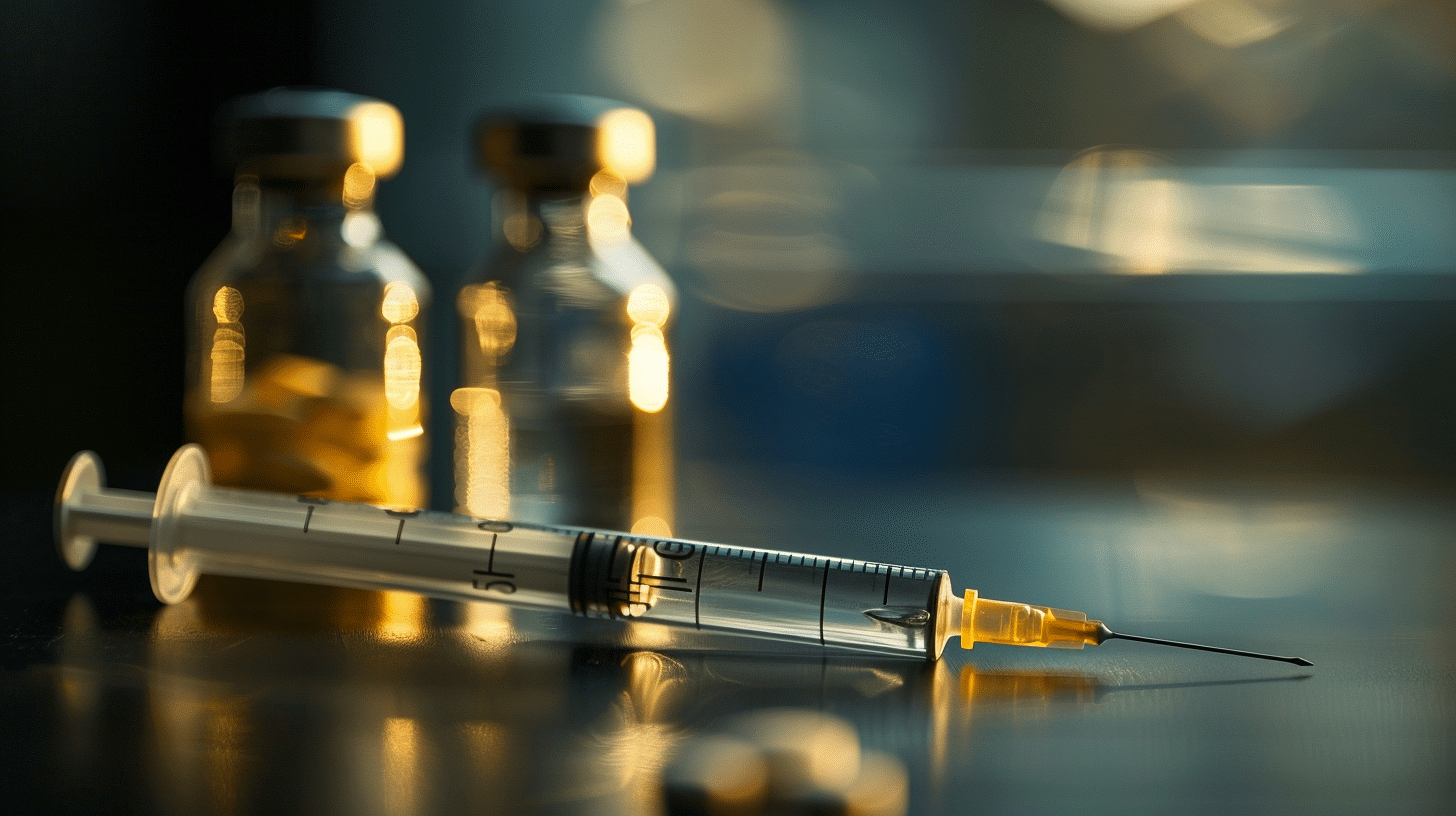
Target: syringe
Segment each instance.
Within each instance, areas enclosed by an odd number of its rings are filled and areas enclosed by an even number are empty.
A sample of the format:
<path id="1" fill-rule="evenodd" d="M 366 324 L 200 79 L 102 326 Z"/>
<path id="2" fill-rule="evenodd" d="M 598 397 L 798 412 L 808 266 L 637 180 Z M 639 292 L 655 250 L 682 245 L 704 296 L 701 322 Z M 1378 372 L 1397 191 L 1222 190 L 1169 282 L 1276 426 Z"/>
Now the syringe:
<path id="1" fill-rule="evenodd" d="M 88 450 L 74 456 L 56 493 L 55 524 L 59 554 L 76 571 L 90 564 L 98 540 L 148 548 L 151 588 L 167 604 L 186 599 L 203 573 L 372 589 L 404 590 L 442 599 L 493 602 L 595 618 L 636 620 L 884 654 L 938 659 L 948 639 L 958 636 L 964 649 L 977 642 L 1071 648 L 1125 639 L 1308 665 L 1307 660 L 1119 634 L 1078 612 L 981 598 L 974 589 L 955 596 L 946 571 L 595 530 L 490 520 L 429 511 L 403 510 L 212 485 L 206 454 L 192 444 L 175 453 L 155 494 L 106 488 L 100 459 Z"/>

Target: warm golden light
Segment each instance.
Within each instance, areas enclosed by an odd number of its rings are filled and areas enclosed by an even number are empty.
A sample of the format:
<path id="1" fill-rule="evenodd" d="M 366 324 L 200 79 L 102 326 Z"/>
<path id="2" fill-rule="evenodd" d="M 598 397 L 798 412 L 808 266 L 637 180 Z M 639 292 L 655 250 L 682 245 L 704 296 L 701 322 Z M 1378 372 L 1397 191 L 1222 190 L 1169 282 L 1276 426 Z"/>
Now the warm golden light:
<path id="1" fill-rule="evenodd" d="M 598 38 L 599 59 L 634 96 L 656 106 L 685 115 L 718 122 L 741 122 L 786 102 L 793 91 L 794 78 L 798 75 L 789 23 L 779 4 L 766 0 L 649 0 L 622 4 L 603 16 Z"/>
<path id="2" fill-rule="evenodd" d="M 423 597 L 414 593 L 390 590 L 379 592 L 379 598 L 381 606 L 377 634 L 382 639 L 392 641 L 415 641 L 422 637 L 426 629 L 427 600 Z"/>
<path id="3" fill-rule="evenodd" d="M 1214 183 L 1190 180 L 1197 175 L 1178 171 L 1157 155 L 1133 150 L 1099 149 L 1083 154 L 1066 167 L 1053 184 L 1033 225 L 1033 235 L 1044 241 L 1090 251 L 1088 261 L 1112 273 L 1143 274 L 1171 272 L 1352 273 L 1363 270 L 1343 251 L 1360 243 L 1362 230 L 1347 202 L 1333 189 L 1314 185 Z"/>
<path id="4" fill-rule="evenodd" d="M 587 208 L 586 223 L 594 239 L 619 240 L 626 237 L 630 232 L 631 217 L 626 204 L 621 198 L 614 195 L 600 195 L 592 198 Z"/>
<path id="5" fill-rule="evenodd" d="M 466 603 L 460 605 L 459 610 L 461 617 L 460 630 L 469 635 L 468 644 L 473 648 L 493 651 L 507 648 L 513 641 L 515 633 L 511 615 L 511 607 L 502 604 L 488 603 Z"/>
<path id="6" fill-rule="evenodd" d="M 1144 577 L 1147 593 L 1174 588 L 1221 597 L 1244 598 L 1275 598 L 1296 596 L 1331 582 L 1341 566 L 1330 557 L 1338 545 L 1354 536 L 1348 509 L 1336 503 L 1293 500 L 1263 501 L 1236 499 L 1171 480 L 1142 479 L 1136 487 L 1149 512 L 1146 525 L 1127 534 L 1122 544 L 1127 550 L 1126 563 Z"/>
<path id="7" fill-rule="evenodd" d="M 61 706 L 66 721 L 73 727 L 90 728 L 100 697 L 101 685 L 99 676 L 88 668 L 91 664 L 89 653 L 99 629 L 94 609 L 87 595 L 77 592 L 68 601 L 61 622 L 60 631 L 58 668 L 60 673 L 58 687 Z"/>
<path id="8" fill-rule="evenodd" d="M 225 697 L 209 701 L 202 743 L 207 746 L 208 780 L 212 800 L 221 812 L 236 812 L 249 764 L 244 760 L 247 756 L 247 740 L 253 724 L 246 709 L 247 698 Z"/>
<path id="9" fill-rule="evenodd" d="M 610 172 L 604 171 L 598 171 L 589 182 L 589 192 L 593 195 L 611 195 L 625 200 L 628 192 L 628 183 L 620 177 Z"/>
<path id="10" fill-rule="evenodd" d="M 1045 0 L 1051 5 L 1071 18 L 1090 27 L 1113 31 L 1125 31 L 1142 26 L 1196 3 L 1201 0 Z"/>
<path id="11" fill-rule="evenodd" d="M 244 369 L 245 353 L 242 334 L 235 330 L 220 328 L 215 332 L 210 353 L 210 400 L 214 403 L 227 403 L 237 398 L 242 392 L 245 381 Z"/>
<path id="12" fill-rule="evenodd" d="M 1172 180 L 1161 178 L 1127 181 L 1114 197 L 1116 208 L 1109 216 L 1103 242 L 1117 256 L 1123 259 L 1117 271 L 1134 274 L 1156 274 L 1169 271 L 1170 262 L 1177 248 L 1175 243 L 1182 237 L 1176 234 L 1180 226 L 1179 195 L 1180 189 Z"/>
<path id="13" fill-rule="evenodd" d="M 316 357 L 280 352 L 265 354 L 247 346 L 242 321 L 246 307 L 241 292 L 232 287 L 221 287 L 202 303 L 219 323 L 202 347 L 199 392 L 188 399 L 189 434 L 207 450 L 218 485 L 304 494 L 397 507 L 419 507 L 426 501 L 424 480 L 420 471 L 426 451 L 424 426 L 423 361 L 419 338 L 411 323 L 418 320 L 423 307 L 414 289 L 396 278 L 412 271 L 407 268 L 385 270 L 396 280 L 381 291 L 378 315 L 392 323 L 378 347 L 378 367 L 371 371 L 350 371 Z M 391 256 L 381 252 L 381 270 Z"/>
<path id="14" fill-rule="evenodd" d="M 244 308 L 244 303 L 241 293 L 236 289 L 226 286 L 218 288 L 213 300 L 213 313 L 219 323 L 233 323 L 240 321 Z"/>
<path id="15" fill-rule="evenodd" d="M 390 717 L 385 720 L 382 738 L 383 758 L 383 773 L 382 786 L 384 811 L 391 816 L 419 813 L 418 789 L 419 785 L 420 743 L 419 727 L 414 719 L 401 717 Z"/>
<path id="16" fill-rule="evenodd" d="M 420 474 L 427 452 L 422 430 L 416 412 L 410 422 L 394 434 L 384 446 L 383 459 L 377 464 L 370 483 L 371 494 L 382 498 L 368 500 L 380 505 L 401 508 L 418 508 L 428 503 L 428 490 L 426 481 Z"/>
<path id="17" fill-rule="evenodd" d="M 452 407 L 457 413 L 468 415 L 474 414 L 484 409 L 494 410 L 500 408 L 501 402 L 500 392 L 495 389 L 466 387 L 457 389 L 453 391 L 450 399 Z"/>
<path id="18" fill-rule="evenodd" d="M 399 112 L 391 105 L 381 102 L 371 102 L 358 105 L 351 112 L 350 119 L 352 130 L 354 154 L 360 162 L 366 163 L 376 176 L 383 178 L 391 177 L 401 165 L 403 156 L 403 123 Z"/>
<path id="19" fill-rule="evenodd" d="M 406 323 L 412 320 L 418 315 L 420 307 L 416 293 L 408 284 L 396 281 L 385 285 L 381 309 L 382 316 L 392 324 Z"/>
<path id="20" fill-rule="evenodd" d="M 298 397 L 313 398 L 329 397 L 338 387 L 341 372 L 337 367 L 316 359 L 292 354 L 278 354 L 270 358 L 258 371 L 254 381 L 259 403 L 273 407 L 282 406 L 296 401 Z"/>
<path id="21" fill-rule="evenodd" d="M 284 247 L 292 246 L 306 237 L 308 229 L 307 219 L 299 216 L 292 216 L 281 220 L 274 234 L 273 240 L 276 245 Z"/>
<path id="22" fill-rule="evenodd" d="M 641 183 L 651 176 L 655 168 L 655 131 L 652 119 L 643 111 L 631 108 L 619 108 L 604 115 L 598 124 L 598 160 L 604 170 L 619 177 L 629 184 Z"/>
<path id="23" fill-rule="evenodd" d="M 502 408 L 500 393 L 494 389 L 468 387 L 454 390 L 449 401 L 455 414 L 455 501 L 459 512 L 481 517 L 508 518 L 510 507 L 509 478 L 509 441 L 508 420 Z"/>
<path id="24" fill-rule="evenodd" d="M 1239 48 L 1274 37 L 1294 23 L 1294 17 L 1272 15 L 1265 10 L 1245 0 L 1206 0 L 1188 6 L 1178 12 L 1178 18 L 1183 24 L 1206 40 L 1226 48 Z"/>
<path id="25" fill-rule="evenodd" d="M 1105 257 L 1104 264 L 1111 271 L 1127 271 L 1131 266 L 1146 270 L 1153 265 L 1147 259 L 1137 260 L 1139 242 L 1146 228 L 1164 236 L 1155 243 L 1167 244 L 1171 203 L 1157 201 L 1151 212 L 1143 208 L 1152 191 L 1161 192 L 1165 198 L 1173 194 L 1172 188 L 1164 185 L 1171 171 L 1165 158 L 1145 151 L 1116 149 L 1095 149 L 1082 154 L 1067 165 L 1055 180 L 1035 225 L 1035 236 L 1051 242 L 1097 251 Z"/>
<path id="26" fill-rule="evenodd" d="M 646 516 L 635 520 L 630 531 L 633 534 L 642 536 L 663 538 L 672 536 L 672 528 L 666 520 L 657 516 Z"/>
<path id="27" fill-rule="evenodd" d="M 627 316 L 635 323 L 646 323 L 660 328 L 666 325 L 671 309 L 671 301 L 666 291 L 658 285 L 649 283 L 636 286 L 629 294 L 626 305 Z"/>
<path id="28" fill-rule="evenodd" d="M 382 231 L 379 219 L 370 211 L 355 211 L 347 213 L 341 226 L 341 235 L 343 239 L 349 246 L 357 248 L 365 248 L 375 243 L 378 239 Z"/>
<path id="29" fill-rule="evenodd" d="M 509 243 L 517 250 L 524 251 L 534 247 L 541 237 L 543 232 L 541 221 L 523 211 L 509 214 L 503 220 L 503 232 Z"/>
<path id="30" fill-rule="evenodd" d="M 661 410 L 667 404 L 669 389 L 669 356 L 664 335 L 660 328 L 651 324 L 640 323 L 632 328 L 632 347 L 628 354 L 629 374 L 629 397 L 634 406 L 649 413 Z"/>
<path id="31" fill-rule="evenodd" d="M 668 537 L 672 535 L 675 489 L 672 450 L 672 432 L 671 412 L 667 410 L 670 386 L 670 358 L 664 335 L 658 326 L 648 322 L 638 322 L 631 331 L 632 345 L 628 355 L 629 377 L 629 398 L 633 405 L 633 434 L 631 531 L 638 534 Z M 664 292 L 661 309 L 643 307 L 643 312 L 654 317 L 666 318 L 666 297 Z M 654 286 L 646 285 L 638 289 L 658 289 Z"/>
<path id="32" fill-rule="evenodd" d="M 418 270 L 406 256 L 396 248 L 391 248 L 387 250 L 373 253 L 371 259 L 381 276 L 381 280 L 396 281 L 404 281 L 414 279 L 418 274 Z"/>
<path id="33" fill-rule="evenodd" d="M 865 751 L 862 757 L 861 773 L 842 795 L 848 805 L 846 812 L 868 816 L 904 816 L 908 811 L 910 795 L 909 777 L 903 763 L 892 755 L 873 751 Z"/>
<path id="34" fill-rule="evenodd" d="M 343 182 L 342 199 L 345 206 L 351 209 L 356 209 L 366 206 L 372 201 L 376 180 L 376 175 L 369 165 L 356 162 L 349 167 L 345 173 Z"/>
<path id="35" fill-rule="evenodd" d="M 638 409 L 633 411 L 631 516 L 633 520 L 630 529 L 634 533 L 664 537 L 672 537 L 675 512 L 675 464 L 673 454 L 673 439 L 672 410 L 666 404 L 662 409 L 651 413 Z"/>
<path id="36" fill-rule="evenodd" d="M 418 403 L 422 373 L 422 358 L 417 339 L 413 330 L 405 326 L 397 326 L 389 332 L 384 359 L 385 396 L 390 406 L 397 409 L 406 409 L 414 406 Z"/>
<path id="37" fill-rule="evenodd" d="M 675 756 L 665 775 L 669 791 L 683 790 L 709 804 L 702 812 L 745 813 L 761 813 L 771 777 L 769 766 L 762 752 L 751 742 L 714 734 L 695 736 Z"/>
<path id="38" fill-rule="evenodd" d="M 675 490 L 673 465 L 671 412 L 666 410 L 670 389 L 670 357 L 663 328 L 668 321 L 672 306 L 671 298 L 660 285 L 645 283 L 632 288 L 624 308 L 632 323 L 628 359 L 628 395 L 633 407 L 633 429 L 631 531 L 638 534 L 667 537 L 672 535 Z"/>
<path id="39" fill-rule="evenodd" d="M 845 791 L 860 775 L 863 755 L 858 733 L 853 725 L 839 717 L 805 709 L 780 708 L 761 710 L 740 716 L 730 723 L 729 734 L 750 740 L 757 745 L 777 772 L 772 783 L 780 795 L 794 795 L 813 790 Z"/>
<path id="40" fill-rule="evenodd" d="M 481 350 L 489 361 L 496 361 L 513 347 L 516 336 L 517 324 L 510 297 L 506 290 L 497 283 L 493 282 L 463 287 L 457 299 L 458 308 L 463 318 L 473 323 L 477 341 Z"/>
<path id="41" fill-rule="evenodd" d="M 671 699 L 682 686 L 682 667 L 677 662 L 652 652 L 635 652 L 622 659 L 622 665 L 627 674 L 625 690 L 621 692 L 594 737 L 592 768 L 595 783 L 624 797 L 622 812 L 651 814 L 659 803 L 662 770 L 683 736 L 680 728 L 663 720 L 660 714 L 669 708 Z"/>
<path id="42" fill-rule="evenodd" d="M 1096 679 L 1085 676 L 1011 671 L 978 671 L 970 665 L 961 668 L 958 678 L 958 694 L 965 703 L 1013 703 L 1020 710 L 1046 710 L 1053 699 L 1059 697 L 1094 702 L 1098 696 L 1098 683 Z"/>

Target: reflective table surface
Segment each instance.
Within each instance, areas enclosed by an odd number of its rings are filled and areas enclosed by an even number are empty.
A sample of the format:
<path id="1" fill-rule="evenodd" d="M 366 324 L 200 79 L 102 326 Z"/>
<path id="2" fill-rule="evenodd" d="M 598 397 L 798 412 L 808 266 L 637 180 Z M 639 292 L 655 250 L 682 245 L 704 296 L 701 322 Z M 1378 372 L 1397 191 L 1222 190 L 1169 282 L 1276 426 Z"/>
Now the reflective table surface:
<path id="1" fill-rule="evenodd" d="M 1448 590 L 1456 570 L 1456 512 L 1441 491 L 1348 484 L 1227 483 L 1179 478 L 1048 484 L 818 485 L 805 474 L 770 475 L 688 465 L 680 536 L 948 569 L 957 585 L 990 597 L 1081 610 L 1123 632 L 1307 657 L 1313 668 L 1114 641 L 1083 651 L 953 646 L 939 663 L 834 654 L 649 626 L 582 620 L 389 594 L 211 577 L 183 604 L 164 608 L 150 597 L 142 551 L 104 546 L 90 571 L 70 574 L 53 554 L 48 495 L 5 496 L 7 577 L 0 603 L 0 797 L 14 813 L 447 813 L 647 814 L 664 812 L 662 770 L 689 743 L 736 715 L 772 707 L 799 707 L 845 718 L 867 748 L 894 756 L 907 772 L 909 813 L 1447 813 L 1456 805 L 1456 601 Z"/>

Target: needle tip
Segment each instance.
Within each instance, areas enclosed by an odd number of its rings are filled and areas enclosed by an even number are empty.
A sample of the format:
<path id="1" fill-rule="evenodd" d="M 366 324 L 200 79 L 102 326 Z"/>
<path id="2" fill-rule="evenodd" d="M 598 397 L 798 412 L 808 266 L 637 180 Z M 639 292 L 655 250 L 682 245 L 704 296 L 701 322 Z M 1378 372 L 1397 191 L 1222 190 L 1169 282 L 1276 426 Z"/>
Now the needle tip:
<path id="1" fill-rule="evenodd" d="M 1304 667 L 1311 667 L 1313 663 L 1301 657 L 1289 657 L 1209 646 L 1112 632 L 1104 627 L 1105 633 L 1101 639 L 1121 639 L 1225 654 L 1284 662 Z"/>

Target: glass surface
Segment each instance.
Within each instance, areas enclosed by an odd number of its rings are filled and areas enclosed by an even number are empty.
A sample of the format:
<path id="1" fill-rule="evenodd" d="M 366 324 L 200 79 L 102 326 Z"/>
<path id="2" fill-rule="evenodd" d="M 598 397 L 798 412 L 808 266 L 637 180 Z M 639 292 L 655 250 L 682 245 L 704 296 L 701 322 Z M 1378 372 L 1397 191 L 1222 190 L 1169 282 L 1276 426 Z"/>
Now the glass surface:
<path id="1" fill-rule="evenodd" d="M 677 294 L 666 274 L 629 234 L 624 181 L 598 184 L 612 190 L 568 195 L 507 192 L 501 194 L 503 245 L 491 260 L 473 272 L 457 299 L 463 343 L 461 385 L 450 398 L 456 415 L 456 505 L 459 510 L 475 515 L 630 530 L 661 535 L 670 532 L 673 515 L 672 438 L 667 327 Z"/>
<path id="2" fill-rule="evenodd" d="M 372 207 L 374 176 L 367 166 L 355 164 L 335 177 L 297 180 L 240 175 L 234 194 L 234 228 L 193 279 L 189 291 L 186 417 L 189 437 L 207 449 L 219 484 L 405 506 L 421 506 L 427 502 L 424 476 L 426 399 L 423 389 L 422 333 L 431 292 L 426 279 L 399 249 L 385 239 Z"/>
<path id="3" fill-rule="evenodd" d="M 692 740 L 741 713 L 791 705 L 836 714 L 851 722 L 865 748 L 894 755 L 907 768 L 909 813 L 1013 812 L 1430 814 L 1452 807 L 1456 641 L 1447 629 L 1456 522 L 1443 495 L 1365 485 L 1227 484 L 1185 481 L 978 486 L 966 483 L 813 485 L 794 475 L 714 466 L 711 490 L 683 494 L 697 537 L 765 546 L 779 534 L 836 557 L 933 563 L 989 595 L 1077 608 L 1140 633 L 1304 655 L 1314 669 L 1121 642 L 1075 651 L 978 645 L 937 662 L 825 654 L 821 648 L 757 641 L 636 621 L 593 620 L 476 603 L 429 601 L 403 594 L 205 576 L 187 601 L 160 608 L 148 592 L 141 550 L 103 546 L 87 573 L 67 571 L 50 549 L 48 497 L 6 497 L 7 521 L 15 536 L 12 590 L 0 596 L 7 637 L 0 644 L 6 802 L 16 811 L 459 813 L 462 809 L 539 814 L 661 813 L 661 772 Z"/>

